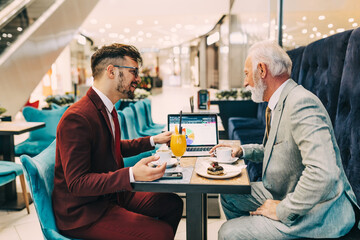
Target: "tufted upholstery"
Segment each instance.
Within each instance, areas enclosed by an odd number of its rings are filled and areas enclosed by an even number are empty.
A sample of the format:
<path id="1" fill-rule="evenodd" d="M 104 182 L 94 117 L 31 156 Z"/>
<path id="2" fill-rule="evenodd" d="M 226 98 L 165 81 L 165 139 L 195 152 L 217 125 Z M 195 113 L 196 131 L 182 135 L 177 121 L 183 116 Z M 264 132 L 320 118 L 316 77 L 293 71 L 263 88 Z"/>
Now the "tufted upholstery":
<path id="1" fill-rule="evenodd" d="M 338 99 L 340 83 L 343 69 L 346 51 L 350 35 L 352 31 L 348 31 L 311 43 L 305 48 L 302 59 L 298 83 L 302 85 L 319 97 L 325 107 L 326 108 L 333 123 L 335 119 Z"/>
<path id="2" fill-rule="evenodd" d="M 345 61 L 340 86 L 340 91 L 338 99 L 338 105 L 334 127 L 337 140 L 340 150 L 345 171 L 348 178 L 356 195 L 358 204 L 360 204 L 360 96 L 360 27 L 359 29 L 354 30 L 350 37 L 347 48 L 347 53 L 345 57 Z"/>

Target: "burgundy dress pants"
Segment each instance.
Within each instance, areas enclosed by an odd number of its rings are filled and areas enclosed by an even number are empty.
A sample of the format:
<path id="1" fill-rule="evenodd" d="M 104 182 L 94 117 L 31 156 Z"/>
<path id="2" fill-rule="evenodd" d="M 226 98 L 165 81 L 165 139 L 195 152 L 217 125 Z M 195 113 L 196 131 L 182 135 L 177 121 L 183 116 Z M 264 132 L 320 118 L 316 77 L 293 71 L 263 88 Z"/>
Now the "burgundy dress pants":
<path id="1" fill-rule="evenodd" d="M 74 238 L 86 239 L 111 240 L 115 239 L 138 240 L 168 240 L 174 238 L 178 225 L 182 215 L 183 203 L 181 199 L 178 195 L 170 193 L 163 193 L 131 192 L 125 197 L 124 206 L 115 205 L 110 208 L 99 220 L 89 226 L 79 228 L 70 230 L 62 231 L 64 235 Z"/>

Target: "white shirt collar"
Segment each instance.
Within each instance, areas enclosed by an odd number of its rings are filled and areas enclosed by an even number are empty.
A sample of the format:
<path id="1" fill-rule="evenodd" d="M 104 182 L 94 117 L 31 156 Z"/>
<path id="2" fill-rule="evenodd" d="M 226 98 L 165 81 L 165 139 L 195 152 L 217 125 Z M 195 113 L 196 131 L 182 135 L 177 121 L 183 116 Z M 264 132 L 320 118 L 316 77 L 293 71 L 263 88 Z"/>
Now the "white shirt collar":
<path id="1" fill-rule="evenodd" d="M 104 104 L 109 112 L 110 113 L 111 113 L 114 107 L 114 105 L 111 101 L 106 95 L 96 88 L 97 87 L 92 86 L 93 90 L 97 93 Z"/>
<path id="2" fill-rule="evenodd" d="M 273 94 L 270 98 L 268 103 L 268 107 L 273 111 L 278 102 L 282 92 L 284 88 L 289 81 L 291 79 L 289 79 L 285 81 Z"/>

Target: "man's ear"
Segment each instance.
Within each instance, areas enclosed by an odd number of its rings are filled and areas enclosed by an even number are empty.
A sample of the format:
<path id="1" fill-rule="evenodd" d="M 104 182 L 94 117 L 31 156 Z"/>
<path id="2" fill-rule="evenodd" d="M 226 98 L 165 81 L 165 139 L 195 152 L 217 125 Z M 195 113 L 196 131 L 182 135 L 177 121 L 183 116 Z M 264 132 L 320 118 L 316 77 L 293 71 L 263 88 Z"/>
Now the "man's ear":
<path id="1" fill-rule="evenodd" d="M 267 74 L 267 67 L 263 62 L 259 62 L 261 63 L 258 63 L 257 68 L 259 72 L 261 78 L 265 78 Z"/>
<path id="2" fill-rule="evenodd" d="M 108 65 L 106 69 L 106 74 L 108 78 L 113 79 L 115 78 L 114 66 L 110 65 Z"/>

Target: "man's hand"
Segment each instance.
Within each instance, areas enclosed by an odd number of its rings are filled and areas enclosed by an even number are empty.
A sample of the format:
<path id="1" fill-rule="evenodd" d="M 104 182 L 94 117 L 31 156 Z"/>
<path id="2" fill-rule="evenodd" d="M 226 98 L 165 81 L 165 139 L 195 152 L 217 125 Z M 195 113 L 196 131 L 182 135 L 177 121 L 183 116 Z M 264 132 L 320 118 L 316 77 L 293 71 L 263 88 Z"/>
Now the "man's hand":
<path id="1" fill-rule="evenodd" d="M 281 202 L 278 200 L 273 200 L 269 199 L 265 201 L 263 205 L 259 207 L 256 211 L 250 212 L 250 215 L 261 215 L 277 221 L 279 221 L 279 220 L 276 214 L 276 209 L 277 205 Z"/>
<path id="2" fill-rule="evenodd" d="M 163 164 L 155 168 L 148 166 L 148 163 L 155 161 L 159 159 L 159 156 L 153 156 L 145 158 L 142 159 L 137 163 L 132 168 L 135 181 L 153 181 L 162 177 L 165 171 L 166 167 L 166 163 Z"/>
<path id="3" fill-rule="evenodd" d="M 172 133 L 172 132 L 167 131 L 165 132 L 164 132 L 155 136 L 153 136 L 154 143 L 157 144 L 161 144 L 165 143 L 169 145 Z"/>
<path id="4" fill-rule="evenodd" d="M 241 157 L 243 155 L 242 148 L 238 146 L 234 146 L 223 144 L 219 144 L 215 146 L 208 152 L 212 155 L 210 156 L 214 156 L 214 152 L 216 148 L 221 147 L 228 147 L 232 148 L 232 157 Z"/>

